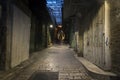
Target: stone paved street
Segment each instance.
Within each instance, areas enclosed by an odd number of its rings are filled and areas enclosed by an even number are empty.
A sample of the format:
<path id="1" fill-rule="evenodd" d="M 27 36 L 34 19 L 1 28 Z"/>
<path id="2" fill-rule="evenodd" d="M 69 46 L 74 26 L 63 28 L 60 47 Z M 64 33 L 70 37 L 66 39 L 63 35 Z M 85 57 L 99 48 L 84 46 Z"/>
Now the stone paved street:
<path id="1" fill-rule="evenodd" d="M 41 72 L 56 72 L 60 73 L 57 75 L 59 76 L 58 79 L 61 80 L 95 80 L 91 78 L 86 72 L 84 68 L 81 64 L 74 56 L 74 51 L 71 49 L 67 47 L 69 46 L 63 45 L 56 45 L 54 46 L 49 48 L 43 51 L 41 52 L 43 53 L 39 53 L 35 62 L 26 68 L 20 73 L 13 78 L 12 80 L 26 80 L 30 79 L 31 75 L 32 75 L 36 72 L 40 71 Z"/>

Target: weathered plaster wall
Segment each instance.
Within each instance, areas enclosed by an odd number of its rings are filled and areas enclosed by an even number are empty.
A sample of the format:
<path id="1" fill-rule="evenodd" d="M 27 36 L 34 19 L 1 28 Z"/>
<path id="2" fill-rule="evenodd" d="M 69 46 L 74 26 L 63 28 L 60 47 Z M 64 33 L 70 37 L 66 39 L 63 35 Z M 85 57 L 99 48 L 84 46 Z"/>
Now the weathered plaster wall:
<path id="1" fill-rule="evenodd" d="M 29 47 L 30 33 L 30 26 L 31 20 L 30 22 L 30 17 L 29 17 L 23 12 L 21 12 L 23 11 L 15 6 L 13 6 L 13 25 L 12 32 L 13 30 L 12 37 L 12 46 L 11 50 L 12 48 L 11 57 L 11 67 L 13 67 L 28 59 L 29 57 Z"/>
<path id="2" fill-rule="evenodd" d="M 105 19 L 104 14 L 105 16 L 105 10 L 104 12 L 105 8 L 105 7 L 106 6 L 102 5 L 97 14 L 94 18 L 91 24 L 90 24 L 89 28 L 86 28 L 84 34 L 84 58 L 85 58 L 91 62 L 104 69 L 106 69 L 106 63 L 107 65 L 106 60 L 107 58 L 105 54 L 106 54 L 105 51 L 105 22 L 104 24 Z"/>

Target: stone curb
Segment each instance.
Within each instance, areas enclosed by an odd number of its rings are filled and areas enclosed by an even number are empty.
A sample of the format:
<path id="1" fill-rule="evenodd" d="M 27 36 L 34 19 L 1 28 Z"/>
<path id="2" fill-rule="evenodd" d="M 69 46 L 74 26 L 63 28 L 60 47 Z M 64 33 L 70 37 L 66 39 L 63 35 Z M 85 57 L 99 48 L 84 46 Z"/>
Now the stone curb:
<path id="1" fill-rule="evenodd" d="M 88 61 L 82 57 L 79 57 L 75 54 L 74 53 L 75 58 L 79 61 L 81 62 L 79 63 L 83 63 L 82 64 L 90 76 L 98 80 L 119 80 L 120 78 L 115 74 L 114 73 L 105 71 L 96 66 Z"/>

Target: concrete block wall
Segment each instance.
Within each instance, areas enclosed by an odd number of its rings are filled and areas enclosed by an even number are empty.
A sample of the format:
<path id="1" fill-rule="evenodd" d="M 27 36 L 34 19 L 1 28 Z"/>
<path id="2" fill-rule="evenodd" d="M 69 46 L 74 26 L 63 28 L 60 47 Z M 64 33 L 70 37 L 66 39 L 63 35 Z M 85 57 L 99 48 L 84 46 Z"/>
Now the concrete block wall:
<path id="1" fill-rule="evenodd" d="M 116 1 L 112 0 L 108 0 L 108 2 L 110 6 L 110 45 L 112 60 L 112 71 L 118 73 L 116 74 L 120 75 L 120 0 L 114 0 Z"/>

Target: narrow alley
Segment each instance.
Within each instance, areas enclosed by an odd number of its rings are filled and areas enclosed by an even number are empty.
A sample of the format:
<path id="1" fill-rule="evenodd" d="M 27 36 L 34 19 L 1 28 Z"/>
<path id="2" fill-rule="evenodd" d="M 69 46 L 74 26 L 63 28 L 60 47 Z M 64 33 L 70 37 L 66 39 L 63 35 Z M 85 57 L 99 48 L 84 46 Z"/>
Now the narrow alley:
<path id="1" fill-rule="evenodd" d="M 0 0 L 0 80 L 120 80 L 120 22 L 120 0 Z"/>

